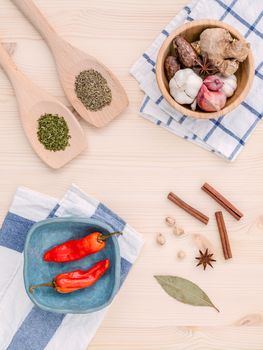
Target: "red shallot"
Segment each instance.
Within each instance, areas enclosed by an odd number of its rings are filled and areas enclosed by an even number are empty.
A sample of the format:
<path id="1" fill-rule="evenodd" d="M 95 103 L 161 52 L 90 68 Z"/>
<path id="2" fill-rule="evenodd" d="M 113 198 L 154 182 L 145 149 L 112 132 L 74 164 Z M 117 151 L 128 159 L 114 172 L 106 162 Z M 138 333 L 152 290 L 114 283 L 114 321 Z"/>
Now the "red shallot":
<path id="1" fill-rule="evenodd" d="M 210 91 L 205 84 L 203 84 L 200 89 L 197 96 L 197 103 L 200 108 L 205 111 L 210 112 L 219 111 L 225 106 L 226 100 L 226 94 L 220 91 Z"/>

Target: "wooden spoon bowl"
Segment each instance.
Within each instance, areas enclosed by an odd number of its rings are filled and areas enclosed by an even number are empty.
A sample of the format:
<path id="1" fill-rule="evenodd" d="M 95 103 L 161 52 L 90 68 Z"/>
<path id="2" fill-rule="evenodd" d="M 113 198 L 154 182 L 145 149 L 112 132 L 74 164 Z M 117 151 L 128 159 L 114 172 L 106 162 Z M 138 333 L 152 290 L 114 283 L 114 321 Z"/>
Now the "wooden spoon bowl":
<path id="1" fill-rule="evenodd" d="M 97 127 L 103 127 L 120 114 L 128 105 L 128 99 L 125 91 L 119 81 L 108 68 L 93 57 L 73 46 L 57 34 L 32 0 L 11 0 L 15 4 L 39 31 L 48 44 L 53 54 L 55 60 L 61 83 L 67 97 L 78 114 L 91 124 Z M 92 69 L 96 70 L 105 78 L 112 93 L 112 100 L 110 104 L 97 111 L 92 111 L 87 109 L 78 98 L 75 91 L 75 81 L 80 72 Z"/>
<path id="2" fill-rule="evenodd" d="M 36 85 L 18 69 L 2 45 L 0 43 L 0 64 L 8 76 L 14 88 L 16 95 L 21 119 L 24 130 L 32 147 L 41 159 L 49 166 L 56 169 L 61 167 L 77 156 L 80 152 L 84 150 L 86 146 L 86 139 L 82 128 L 72 112 L 58 100 Z M 69 133 L 71 137 L 69 141 L 70 145 L 63 150 L 54 152 L 46 149 L 40 142 L 37 135 L 38 129 L 38 119 L 45 114 L 57 115 L 64 117 L 69 129 Z"/>
<path id="3" fill-rule="evenodd" d="M 53 100 L 49 99 L 38 102 L 31 107 L 25 114 L 21 114 L 24 129 L 33 148 L 40 158 L 51 167 L 55 169 L 61 168 L 63 166 L 74 158 L 86 148 L 87 144 L 85 135 L 79 123 L 71 111 L 58 100 Z M 47 150 L 39 141 L 37 136 L 38 122 L 39 117 L 45 114 L 49 114 L 63 116 L 69 129 L 69 134 L 71 137 L 69 140 L 69 146 L 66 147 L 65 150 L 57 151 L 56 152 Z M 29 116 L 31 116 L 31 122 L 29 122 Z"/>
<path id="4" fill-rule="evenodd" d="M 78 113 L 82 117 L 91 124 L 97 127 L 103 127 L 120 114 L 128 105 L 128 99 L 124 90 L 120 83 L 108 68 L 95 58 L 78 49 L 62 39 L 57 45 L 53 52 L 57 64 L 57 68 L 64 91 L 71 104 Z M 77 96 L 75 90 L 75 81 L 77 76 L 83 71 L 87 71 L 88 70 L 94 70 L 98 72 L 106 79 L 108 87 L 110 88 L 112 95 L 112 100 L 110 104 L 103 107 L 101 110 L 95 111 L 88 110 L 83 104 Z M 57 49 L 61 44 L 61 50 L 57 50 Z M 64 54 L 60 55 L 62 51 Z"/>
<path id="5" fill-rule="evenodd" d="M 237 107 L 245 98 L 248 93 L 253 81 L 254 73 L 254 66 L 252 53 L 250 49 L 248 56 L 244 62 L 240 63 L 238 71 L 236 72 L 237 82 L 237 88 L 233 96 L 227 99 L 225 107 L 221 110 L 217 112 L 205 112 L 200 110 L 192 111 L 190 105 L 181 105 L 174 100 L 169 91 L 169 84 L 164 69 L 164 62 L 170 51 L 170 47 L 173 40 L 176 36 L 181 35 L 190 43 L 199 40 L 201 32 L 208 28 L 214 28 L 216 27 L 223 28 L 229 31 L 233 38 L 245 41 L 244 37 L 236 30 L 231 26 L 223 22 L 212 20 L 198 20 L 185 24 L 170 34 L 163 44 L 158 55 L 156 69 L 156 76 L 159 88 L 166 101 L 176 110 L 182 114 L 193 118 L 208 119 L 217 118 L 227 114 Z"/>

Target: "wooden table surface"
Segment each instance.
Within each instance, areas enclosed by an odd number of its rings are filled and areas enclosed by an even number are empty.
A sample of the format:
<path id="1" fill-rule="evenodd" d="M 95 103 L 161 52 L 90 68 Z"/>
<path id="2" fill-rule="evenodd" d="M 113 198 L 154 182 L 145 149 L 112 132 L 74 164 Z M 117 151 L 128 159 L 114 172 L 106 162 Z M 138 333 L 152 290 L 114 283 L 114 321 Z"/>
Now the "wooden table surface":
<path id="1" fill-rule="evenodd" d="M 32 151 L 21 129 L 14 92 L 4 73 L 0 69 L 0 113 L 1 117 L 0 140 L 0 216 L 2 221 L 17 186 L 23 185 L 59 198 L 69 185 L 73 182 L 112 208 L 143 234 L 145 241 L 144 249 L 90 346 L 89 350 L 134 350 L 225 349 L 229 350 L 246 349 L 263 349 L 263 185 L 263 124 L 258 126 L 242 153 L 234 163 L 229 163 L 161 129 L 139 117 L 138 110 L 143 96 L 136 81 L 129 75 L 130 67 L 170 19 L 188 0 L 88 0 L 36 0 L 61 35 L 78 47 L 96 56 L 113 70 L 126 88 L 130 101 L 130 106 L 124 114 L 104 129 L 98 130 L 81 121 L 88 138 L 88 149 L 75 160 L 59 171 L 53 171 L 43 164 Z M 45 43 L 9 0 L 0 0 L 0 35 L 3 41 L 16 43 L 14 58 L 17 63 L 34 81 L 67 104 L 58 80 L 53 60 Z M 219 314 L 213 309 L 187 306 L 167 296 L 153 278 L 153 274 L 175 274 L 192 280 L 205 290 L 220 310 Z M 243 210 L 245 216 L 239 223 L 226 213 L 225 217 L 233 249 L 233 259 L 226 262 L 223 258 L 213 212 L 220 207 L 199 189 L 206 180 L 228 196 Z M 194 257 L 197 253 L 197 247 L 193 237 L 206 237 L 215 248 L 217 261 L 213 270 L 209 269 L 205 272 L 195 267 Z M 165 196 L 171 190 L 211 216 L 211 223 L 206 227 L 170 203 Z M 172 214 L 188 234 L 185 238 L 178 239 L 164 223 L 166 214 Z M 167 244 L 161 247 L 156 244 L 155 238 L 157 231 L 166 234 Z M 176 257 L 178 250 L 186 251 L 186 258 L 180 262 Z"/>

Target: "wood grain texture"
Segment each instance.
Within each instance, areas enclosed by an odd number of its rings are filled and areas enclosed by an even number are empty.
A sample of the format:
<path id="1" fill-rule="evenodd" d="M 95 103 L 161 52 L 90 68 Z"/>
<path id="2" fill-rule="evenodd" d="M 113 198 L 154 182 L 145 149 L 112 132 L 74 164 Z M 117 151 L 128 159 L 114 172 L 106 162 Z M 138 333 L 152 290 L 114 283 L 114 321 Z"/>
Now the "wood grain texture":
<path id="1" fill-rule="evenodd" d="M 124 2 L 119 0 L 36 0 L 38 4 L 59 33 L 73 44 L 103 61 L 118 77 L 128 93 L 130 105 L 125 113 L 105 128 L 98 130 L 81 121 L 89 138 L 89 148 L 75 160 L 59 171 L 54 171 L 46 167 L 32 151 L 22 131 L 13 90 L 4 74 L 0 70 L 0 113 L 1 117 L 0 140 L 0 215 L 3 220 L 16 187 L 22 185 L 55 196 L 61 196 L 70 183 L 74 182 L 115 210 L 145 236 L 145 247 L 88 350 L 224 350 L 263 350 L 263 315 L 263 196 L 262 173 L 263 169 L 262 124 L 257 127 L 238 159 L 233 163 L 229 163 L 161 129 L 139 117 L 138 110 L 142 97 L 137 82 L 128 74 L 129 68 L 171 18 L 188 1 L 180 0 L 128 0 Z M 14 42 L 18 44 L 13 56 L 18 65 L 37 83 L 63 102 L 67 103 L 59 83 L 53 60 L 49 50 L 38 34 L 9 0 L 2 0 L 0 4 L 0 35 L 8 42 Z M 211 309 L 194 308 L 177 302 L 165 294 L 153 278 L 153 274 L 174 274 L 190 279 L 204 289 L 220 309 L 220 314 Z M 221 189 L 226 197 L 235 203 L 245 215 L 239 223 L 225 212 L 225 218 L 234 258 L 226 263 L 222 254 L 220 240 L 213 215 L 220 207 L 199 188 L 206 181 Z M 207 227 L 195 220 L 168 201 L 165 195 L 173 190 L 186 201 L 198 204 L 198 208 L 212 218 Z M 194 267 L 194 258 L 202 241 L 202 237 L 208 239 L 215 251 L 217 262 L 213 270 L 204 271 Z M 174 215 L 187 234 L 185 238 L 176 238 L 163 221 L 167 214 Z M 156 244 L 155 238 L 158 231 L 166 235 L 167 244 L 161 247 Z M 176 256 L 179 250 L 184 250 L 187 256 L 179 262 Z M 192 235 L 203 235 L 196 240 L 191 239 Z"/>

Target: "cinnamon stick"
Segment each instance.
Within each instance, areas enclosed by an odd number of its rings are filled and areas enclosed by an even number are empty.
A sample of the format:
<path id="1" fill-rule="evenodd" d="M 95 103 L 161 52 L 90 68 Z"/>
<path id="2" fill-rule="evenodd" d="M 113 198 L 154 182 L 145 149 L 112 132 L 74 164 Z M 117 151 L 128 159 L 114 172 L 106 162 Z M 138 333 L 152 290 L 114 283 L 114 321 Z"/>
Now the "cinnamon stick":
<path id="1" fill-rule="evenodd" d="M 174 193 L 170 192 L 167 198 L 175 204 L 184 210 L 197 219 L 203 223 L 207 225 L 209 220 L 209 217 L 208 217 L 196 209 L 192 207 L 185 202 L 176 195 Z"/>
<path id="2" fill-rule="evenodd" d="M 204 191 L 210 196 L 217 202 L 233 216 L 236 220 L 240 220 L 243 215 L 243 213 L 239 210 L 228 200 L 215 189 L 210 185 L 207 183 L 206 183 L 202 186 L 202 190 Z"/>
<path id="3" fill-rule="evenodd" d="M 229 259 L 232 258 L 232 254 L 230 245 L 228 235 L 226 228 L 224 219 L 223 214 L 221 211 L 219 211 L 215 213 L 218 229 L 220 236 L 223 252 L 225 259 Z"/>

